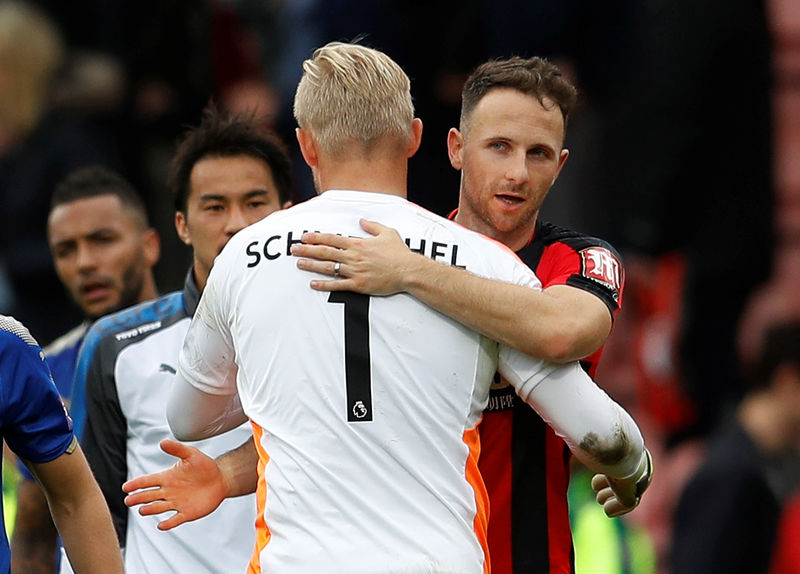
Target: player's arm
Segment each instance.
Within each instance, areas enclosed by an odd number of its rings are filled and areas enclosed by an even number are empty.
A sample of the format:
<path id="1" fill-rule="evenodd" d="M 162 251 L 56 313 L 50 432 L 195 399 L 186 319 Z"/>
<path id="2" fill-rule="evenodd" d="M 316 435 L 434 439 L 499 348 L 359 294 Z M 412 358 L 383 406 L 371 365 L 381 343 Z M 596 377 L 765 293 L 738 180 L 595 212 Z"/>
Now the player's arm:
<path id="1" fill-rule="evenodd" d="M 215 264 L 194 316 L 191 322 L 180 353 L 178 370 L 171 388 L 167 406 L 167 418 L 171 431 L 178 440 L 193 441 L 212 437 L 237 427 L 248 420 L 242 409 L 236 385 L 237 366 L 234 360 L 236 354 L 226 321 L 220 319 L 220 297 L 217 292 L 217 283 L 222 280 L 216 272 L 219 265 Z"/>
<path id="2" fill-rule="evenodd" d="M 74 442 L 74 447 L 52 461 L 41 463 L 30 463 L 31 471 L 40 483 L 47 498 L 55 524 L 60 534 L 72 567 L 76 574 L 98 574 L 123 573 L 123 565 L 119 546 L 107 505 L 79 446 Z"/>
<path id="3" fill-rule="evenodd" d="M 32 478 L 22 477 L 18 484 L 17 491 L 17 516 L 10 545 L 11 551 L 11 564 L 12 572 L 22 572 L 30 574 L 52 574 L 55 562 L 57 543 L 57 532 L 52 519 L 44 493 Z"/>
<path id="4" fill-rule="evenodd" d="M 299 257 L 298 268 L 333 276 L 336 261 L 340 264 L 338 278 L 329 280 L 312 280 L 311 287 L 325 291 L 352 291 L 374 295 L 386 295 L 405 291 L 457 321 L 495 340 L 532 356 L 559 362 L 571 361 L 587 356 L 603 345 L 612 327 L 612 317 L 606 304 L 598 297 L 581 289 L 565 285 L 552 286 L 542 292 L 525 287 L 479 277 L 456 267 L 442 264 L 409 250 L 395 230 L 374 222 L 362 220 L 360 225 L 374 237 L 364 238 L 345 237 L 333 234 L 307 233 L 303 235 L 303 244 L 294 244 L 291 252 Z"/>
<path id="5" fill-rule="evenodd" d="M 196 441 L 212 437 L 236 428 L 249 420 L 243 411 L 237 394 L 223 394 L 209 393 L 200 389 L 186 378 L 179 369 L 171 388 L 167 406 L 167 419 L 172 433 L 180 441 Z"/>
<path id="6" fill-rule="evenodd" d="M 641 496 L 649 485 L 652 474 L 652 461 L 639 428 L 627 411 L 614 401 L 575 363 L 564 365 L 544 365 L 534 377 L 528 377 L 530 358 L 510 350 L 501 350 L 501 371 L 515 387 L 517 392 L 565 442 L 576 457 L 588 468 L 597 473 L 592 482 L 599 503 L 603 505 L 607 516 L 617 516 L 627 513 L 638 505 Z"/>
<path id="7" fill-rule="evenodd" d="M 173 441 L 163 440 L 160 447 L 165 452 L 180 459 L 173 467 L 161 472 L 135 478 L 123 484 L 123 490 L 129 493 L 124 502 L 130 507 L 142 505 L 138 512 L 142 515 L 152 515 L 170 511 L 176 513 L 159 523 L 159 530 L 168 530 L 186 522 L 197 520 L 213 512 L 225 498 L 239 496 L 255 492 L 258 478 L 257 473 L 258 454 L 252 439 L 214 460 L 196 448 Z"/>
<path id="8" fill-rule="evenodd" d="M 104 572 L 121 573 L 123 569 L 121 556 L 108 509 L 75 437 L 65 409 L 39 346 L 24 326 L 14 319 L 3 317 L 0 321 L 0 376 L 3 380 L 3 434 L 8 446 L 23 460 L 44 491 L 53 520 L 60 533 L 78 574 L 91 574 Z"/>
<path id="9" fill-rule="evenodd" d="M 188 330 L 180 353 L 178 370 L 170 390 L 167 406 L 167 418 L 171 431 L 178 440 L 191 441 L 212 437 L 237 427 L 248 420 L 242 409 L 236 384 L 238 368 L 234 359 L 236 355 L 229 327 L 226 320 L 225 303 L 231 285 L 224 258 L 220 257 L 216 260 Z"/>

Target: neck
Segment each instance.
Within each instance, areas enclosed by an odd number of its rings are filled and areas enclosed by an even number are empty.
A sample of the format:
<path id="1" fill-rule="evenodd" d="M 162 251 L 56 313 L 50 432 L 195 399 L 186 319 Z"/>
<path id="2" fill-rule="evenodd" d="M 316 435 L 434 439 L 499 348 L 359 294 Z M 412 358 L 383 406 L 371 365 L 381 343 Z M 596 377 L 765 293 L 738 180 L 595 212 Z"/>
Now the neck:
<path id="1" fill-rule="evenodd" d="M 158 296 L 158 291 L 156 285 L 154 276 L 152 272 L 146 274 L 142 290 L 140 294 L 138 302 L 142 302 L 147 301 L 154 299 Z"/>
<path id="2" fill-rule="evenodd" d="M 201 263 L 195 257 L 192 273 L 199 293 L 202 294 L 204 290 L 210 271 L 205 269 Z"/>
<path id="3" fill-rule="evenodd" d="M 350 157 L 343 159 L 321 158 L 316 175 L 318 190 L 321 193 L 330 189 L 344 189 L 382 193 L 400 196 L 405 198 L 407 194 L 407 158 L 394 154 L 374 154 L 369 157 Z"/>
<path id="4" fill-rule="evenodd" d="M 784 415 L 785 408 L 776 397 L 765 393 L 757 393 L 742 400 L 737 412 L 739 421 L 762 451 L 769 454 L 777 454 L 794 445 L 796 441 L 796 427 Z"/>
<path id="5" fill-rule="evenodd" d="M 480 233 L 503 244 L 514 252 L 518 251 L 528 245 L 535 230 L 538 213 L 525 225 L 516 226 L 509 229 L 500 229 L 489 222 L 483 217 L 459 207 L 455 220 L 459 224 L 469 229 Z"/>

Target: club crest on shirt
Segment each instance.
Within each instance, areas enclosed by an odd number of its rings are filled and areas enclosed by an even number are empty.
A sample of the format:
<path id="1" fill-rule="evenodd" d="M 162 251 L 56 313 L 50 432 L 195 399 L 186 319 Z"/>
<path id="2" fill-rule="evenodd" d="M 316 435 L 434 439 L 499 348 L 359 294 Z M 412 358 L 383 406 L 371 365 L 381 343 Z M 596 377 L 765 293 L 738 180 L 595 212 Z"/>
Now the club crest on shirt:
<path id="1" fill-rule="evenodd" d="M 581 274 L 586 278 L 601 284 L 613 292 L 615 300 L 618 300 L 621 286 L 621 265 L 618 259 L 610 250 L 600 247 L 590 247 L 580 251 L 582 267 Z"/>

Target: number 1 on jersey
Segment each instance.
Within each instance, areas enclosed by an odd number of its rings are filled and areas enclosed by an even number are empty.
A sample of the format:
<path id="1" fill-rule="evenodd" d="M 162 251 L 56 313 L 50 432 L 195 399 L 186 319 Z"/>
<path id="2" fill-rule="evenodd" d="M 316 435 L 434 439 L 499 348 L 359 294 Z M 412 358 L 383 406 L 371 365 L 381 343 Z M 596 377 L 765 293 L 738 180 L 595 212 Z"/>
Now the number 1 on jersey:
<path id="1" fill-rule="evenodd" d="M 369 333 L 369 314 L 370 296 L 351 292 L 330 292 L 328 302 L 344 304 L 345 373 L 346 377 L 347 403 L 347 422 L 363 422 L 372 421 L 371 372 Z"/>

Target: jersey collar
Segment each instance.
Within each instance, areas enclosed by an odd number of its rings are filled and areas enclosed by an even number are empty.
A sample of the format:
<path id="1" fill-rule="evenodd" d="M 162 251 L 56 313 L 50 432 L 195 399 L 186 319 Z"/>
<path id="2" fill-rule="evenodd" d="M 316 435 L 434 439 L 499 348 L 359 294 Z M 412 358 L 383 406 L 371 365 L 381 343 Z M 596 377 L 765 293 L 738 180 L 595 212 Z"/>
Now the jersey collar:
<path id="1" fill-rule="evenodd" d="M 197 309 L 200 297 L 200 293 L 194 277 L 194 267 L 191 266 L 187 274 L 184 284 L 183 292 L 184 308 L 188 316 L 192 317 Z"/>

